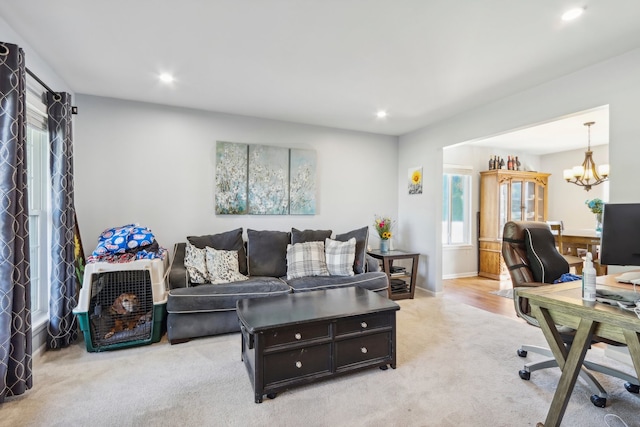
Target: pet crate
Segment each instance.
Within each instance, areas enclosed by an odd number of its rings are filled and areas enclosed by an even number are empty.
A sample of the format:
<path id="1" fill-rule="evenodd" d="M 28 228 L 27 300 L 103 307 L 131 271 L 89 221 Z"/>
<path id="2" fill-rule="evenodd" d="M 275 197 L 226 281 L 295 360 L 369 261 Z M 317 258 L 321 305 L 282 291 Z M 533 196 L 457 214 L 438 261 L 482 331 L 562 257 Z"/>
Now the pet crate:
<path id="1" fill-rule="evenodd" d="M 167 294 L 166 277 L 165 273 L 168 269 L 168 261 L 159 259 L 147 260 L 143 259 L 125 263 L 112 263 L 100 262 L 86 264 L 83 282 L 80 292 L 78 306 L 72 311 L 77 315 L 88 352 L 96 352 L 148 344 L 159 341 L 165 326 Z"/>

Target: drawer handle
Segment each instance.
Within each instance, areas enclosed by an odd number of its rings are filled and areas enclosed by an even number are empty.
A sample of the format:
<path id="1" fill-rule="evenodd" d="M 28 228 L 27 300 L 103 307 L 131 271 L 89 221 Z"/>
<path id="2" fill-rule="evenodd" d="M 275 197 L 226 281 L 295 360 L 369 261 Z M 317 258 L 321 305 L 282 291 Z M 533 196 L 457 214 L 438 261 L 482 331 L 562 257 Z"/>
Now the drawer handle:
<path id="1" fill-rule="evenodd" d="M 367 323 L 363 321 L 362 323 L 361 321 L 361 327 L 363 328 L 367 328 L 368 326 L 368 324 Z"/>
<path id="2" fill-rule="evenodd" d="M 295 365 L 297 368 L 301 368 L 302 366 L 302 362 L 298 361 L 296 361 Z"/>
<path id="3" fill-rule="evenodd" d="M 297 333 L 294 335 L 295 339 L 300 340 L 302 337 L 300 333 Z"/>
<path id="4" fill-rule="evenodd" d="M 362 353 L 365 354 L 368 352 L 368 351 L 366 347 L 362 347 L 361 350 Z"/>

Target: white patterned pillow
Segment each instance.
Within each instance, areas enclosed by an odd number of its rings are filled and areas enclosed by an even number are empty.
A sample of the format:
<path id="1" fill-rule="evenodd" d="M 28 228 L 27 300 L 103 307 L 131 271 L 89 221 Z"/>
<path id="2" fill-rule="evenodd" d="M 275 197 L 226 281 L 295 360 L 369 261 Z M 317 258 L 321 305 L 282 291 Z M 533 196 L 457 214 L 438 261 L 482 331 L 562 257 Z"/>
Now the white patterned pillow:
<path id="1" fill-rule="evenodd" d="M 205 249 L 199 249 L 188 242 L 186 243 L 184 263 L 187 270 L 191 283 L 198 284 L 206 283 L 208 278 L 205 256 Z"/>
<path id="2" fill-rule="evenodd" d="M 330 239 L 326 238 L 325 242 L 326 262 L 330 275 L 343 276 L 354 276 L 353 266 L 355 258 L 356 240 L 354 236 L 345 242 Z"/>
<path id="3" fill-rule="evenodd" d="M 239 273 L 238 251 L 233 251 L 217 250 L 210 247 L 206 247 L 206 263 L 208 274 L 208 281 L 213 284 L 219 284 L 246 280 L 249 278 Z"/>
<path id="4" fill-rule="evenodd" d="M 326 264 L 324 242 L 317 241 L 298 243 L 292 245 L 288 243 L 286 256 L 287 262 L 287 279 L 312 276 L 329 276 L 329 272 Z"/>

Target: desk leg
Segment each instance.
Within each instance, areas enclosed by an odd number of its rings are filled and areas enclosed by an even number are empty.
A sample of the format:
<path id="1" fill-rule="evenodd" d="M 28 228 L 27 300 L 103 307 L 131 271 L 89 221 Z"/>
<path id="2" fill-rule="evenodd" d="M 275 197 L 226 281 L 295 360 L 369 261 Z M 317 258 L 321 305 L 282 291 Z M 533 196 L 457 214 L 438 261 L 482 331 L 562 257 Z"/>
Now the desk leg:
<path id="1" fill-rule="evenodd" d="M 623 332 L 636 372 L 636 376 L 640 379 L 640 334 L 634 331 L 624 329 Z"/>
<path id="2" fill-rule="evenodd" d="M 535 306 L 532 309 L 538 319 L 554 355 L 559 355 L 560 359 L 557 358 L 558 365 L 563 371 L 544 425 L 547 427 L 559 427 L 563 417 L 585 357 L 587 351 L 589 347 L 596 325 L 594 321 L 586 319 L 581 319 L 573 343 L 566 359 L 564 357 L 566 351 L 551 317 L 546 309 L 544 310 L 539 307 Z"/>

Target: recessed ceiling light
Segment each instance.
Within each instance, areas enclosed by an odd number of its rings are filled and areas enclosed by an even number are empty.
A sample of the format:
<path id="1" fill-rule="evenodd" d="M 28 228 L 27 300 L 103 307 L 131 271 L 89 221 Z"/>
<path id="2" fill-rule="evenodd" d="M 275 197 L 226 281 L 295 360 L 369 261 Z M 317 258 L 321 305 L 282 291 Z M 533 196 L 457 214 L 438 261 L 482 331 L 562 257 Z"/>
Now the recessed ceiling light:
<path id="1" fill-rule="evenodd" d="M 582 15 L 585 9 L 583 8 L 575 8 L 567 11 L 562 15 L 562 20 L 565 21 L 570 21 L 575 19 Z"/>
<path id="2" fill-rule="evenodd" d="M 387 112 L 381 110 L 376 113 L 376 116 L 379 118 L 383 118 L 387 117 Z"/>
<path id="3" fill-rule="evenodd" d="M 171 74 L 167 73 L 163 73 L 159 75 L 159 79 L 163 82 L 166 83 L 170 83 L 174 81 L 174 77 Z"/>

